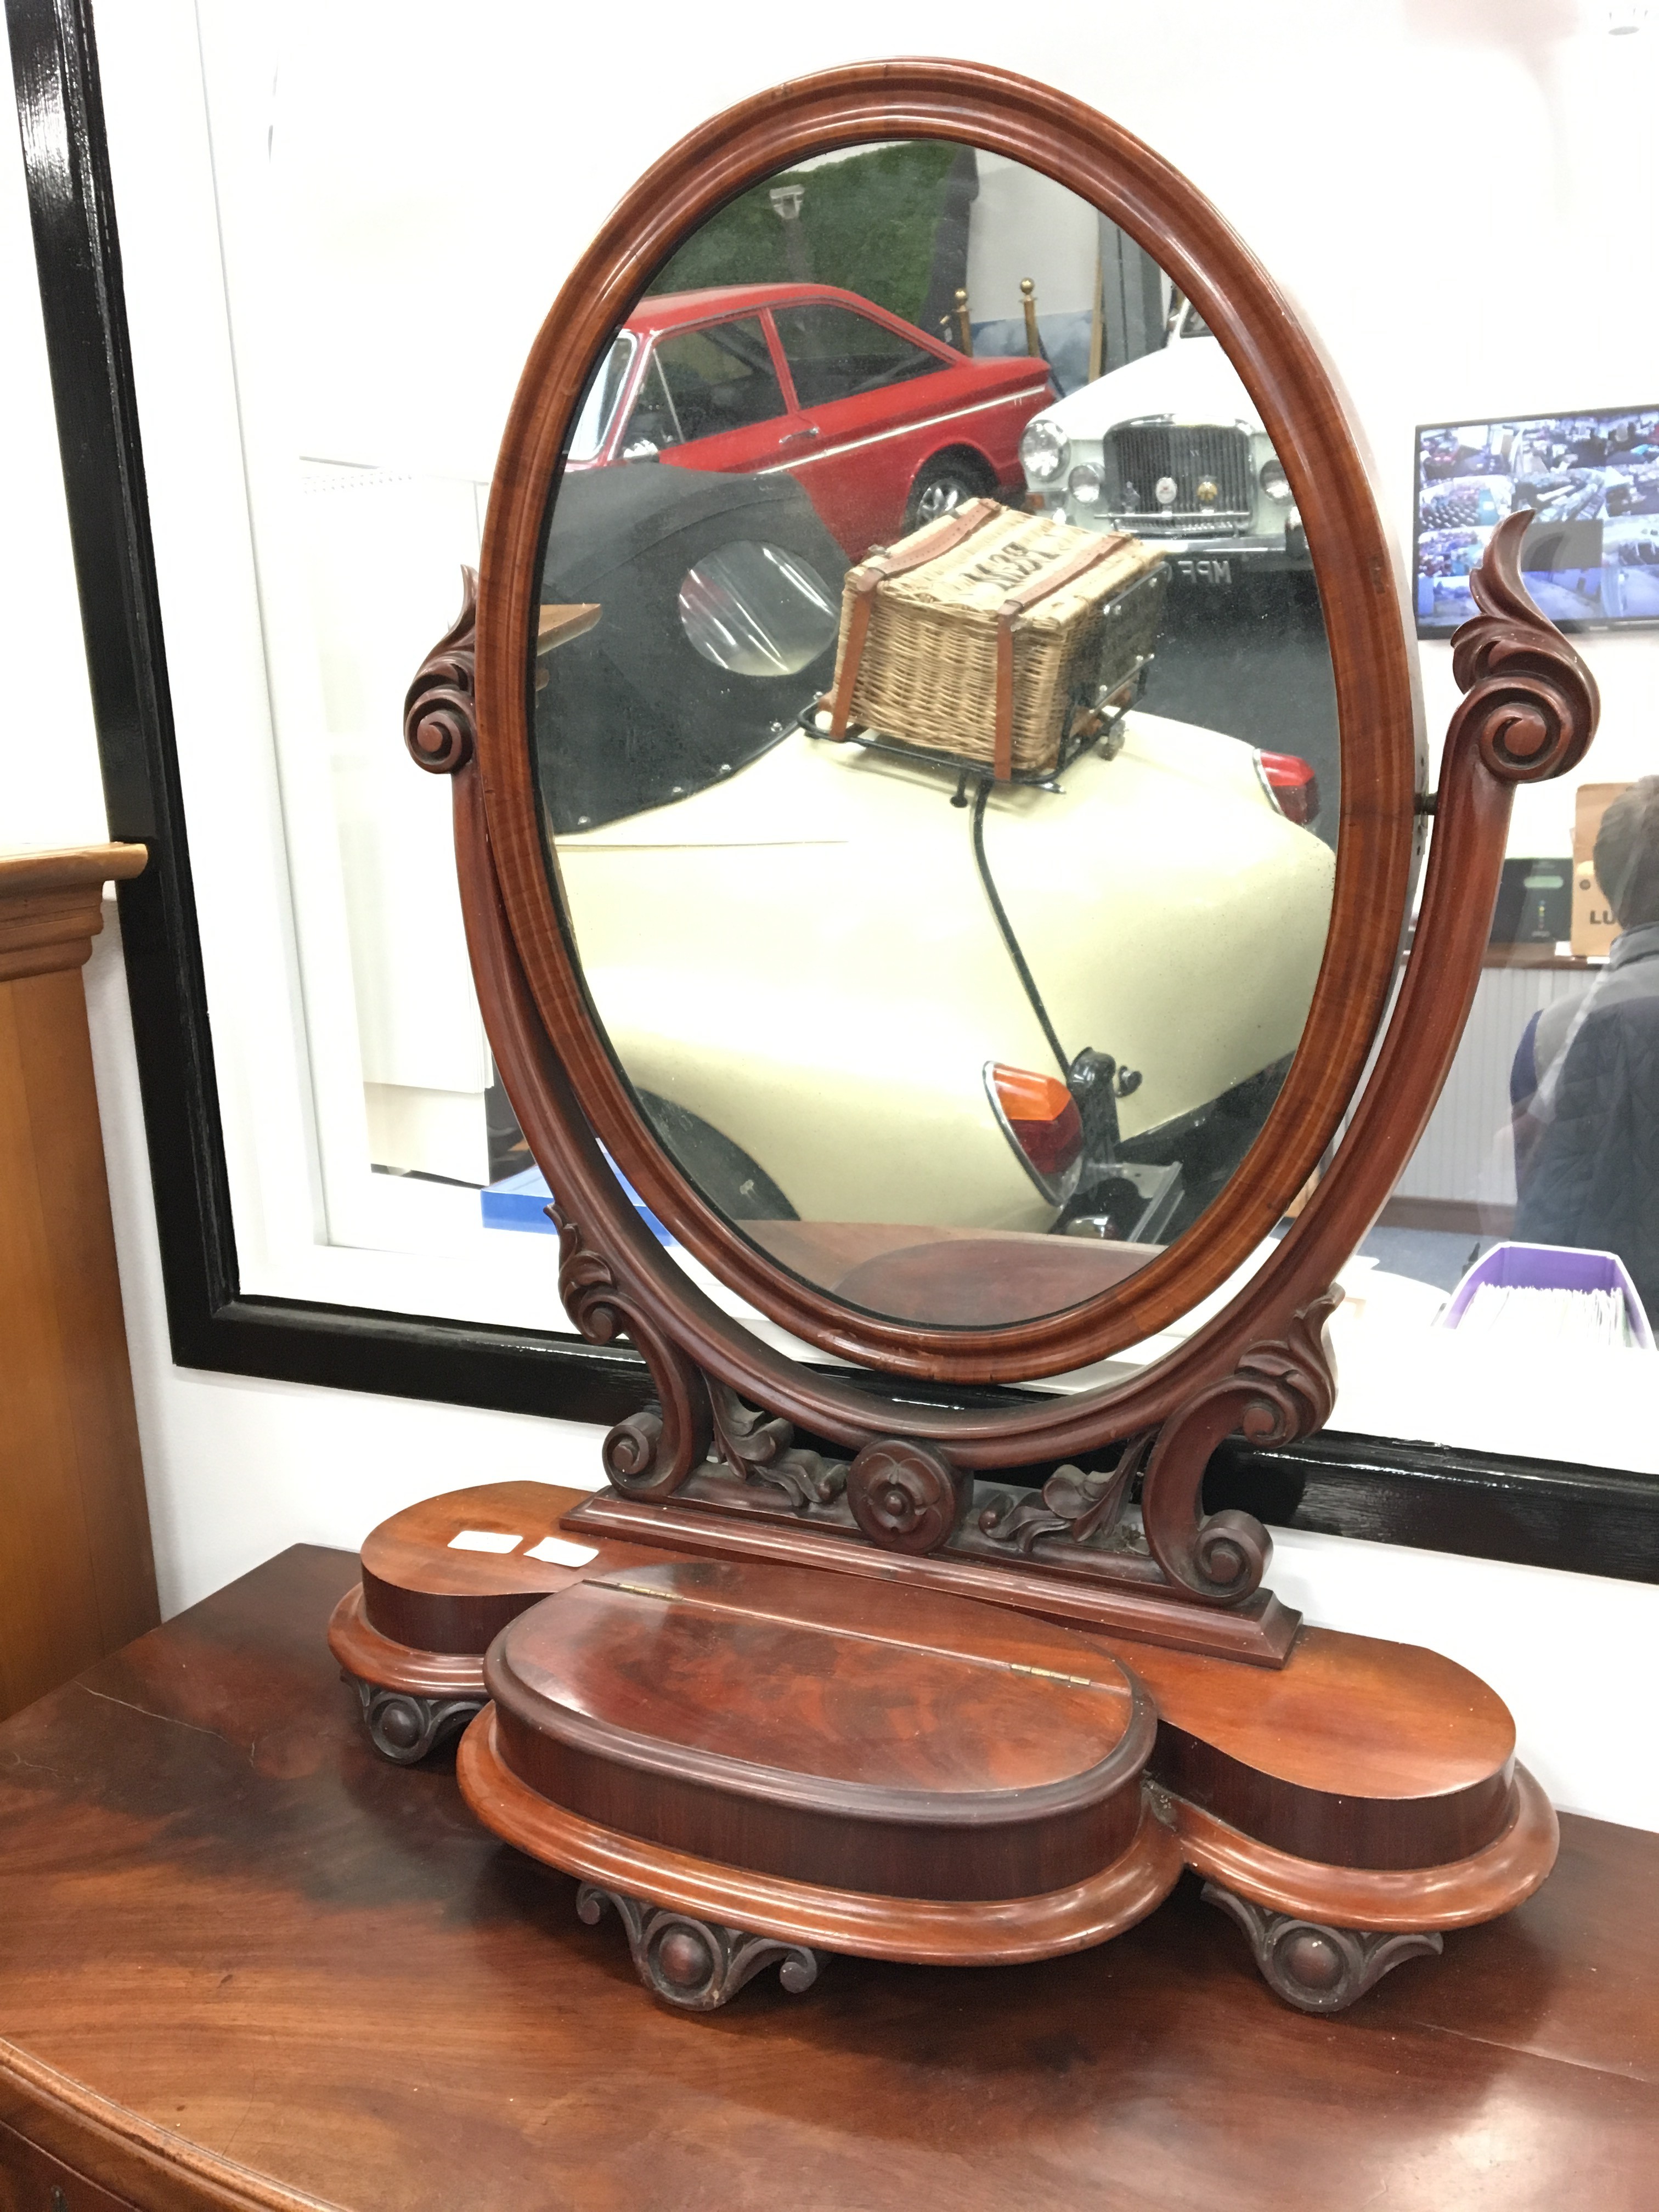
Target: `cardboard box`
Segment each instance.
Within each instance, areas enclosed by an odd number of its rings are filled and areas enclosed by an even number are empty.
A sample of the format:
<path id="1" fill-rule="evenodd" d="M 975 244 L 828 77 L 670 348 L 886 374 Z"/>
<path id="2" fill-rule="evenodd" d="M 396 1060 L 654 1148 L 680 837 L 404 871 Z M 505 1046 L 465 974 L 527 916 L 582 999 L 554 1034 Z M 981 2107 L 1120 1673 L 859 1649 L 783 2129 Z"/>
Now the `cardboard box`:
<path id="1" fill-rule="evenodd" d="M 1577 790 L 1573 836 L 1572 913 L 1571 942 L 1574 956 L 1607 956 L 1620 927 L 1594 871 L 1593 854 L 1595 843 L 1607 806 L 1630 787 L 1627 783 L 1582 784 Z"/>

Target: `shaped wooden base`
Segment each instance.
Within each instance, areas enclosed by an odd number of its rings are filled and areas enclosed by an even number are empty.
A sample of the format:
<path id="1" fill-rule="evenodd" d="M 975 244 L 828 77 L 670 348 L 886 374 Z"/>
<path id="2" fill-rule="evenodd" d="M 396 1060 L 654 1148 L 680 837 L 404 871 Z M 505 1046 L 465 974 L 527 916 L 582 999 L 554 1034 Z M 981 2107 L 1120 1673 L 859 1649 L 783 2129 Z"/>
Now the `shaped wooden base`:
<path id="1" fill-rule="evenodd" d="M 584 1918 L 618 1913 L 645 1985 L 672 2005 L 711 2010 L 763 1967 L 788 1966 L 785 1987 L 807 1988 L 821 1953 L 939 1964 L 1014 1964 L 1103 1942 L 1153 1910 L 1187 1865 L 1244 1931 L 1268 1984 L 1286 2002 L 1316 2014 L 1342 2010 L 1400 1962 L 1437 1949 L 1443 1932 L 1505 1913 L 1545 1879 L 1557 1850 L 1554 1812 L 1514 1757 L 1514 1727 L 1500 1699 L 1453 1662 L 1413 1647 L 1304 1627 L 1279 1668 L 1076 1630 L 883 1577 L 719 1562 L 598 1536 L 591 1560 L 525 1560 L 522 1552 L 568 1519 L 572 1493 L 520 1484 L 454 1493 L 400 1515 L 365 1547 L 365 1583 L 338 1606 L 329 1636 L 383 1755 L 407 1764 L 471 1719 L 456 1758 L 463 1794 L 486 1826 L 582 1882 Z M 386 1621 L 475 1650 L 421 1649 L 384 1632 Z M 455 1549 L 456 1534 L 516 1539 L 514 1553 Z"/>
<path id="2" fill-rule="evenodd" d="M 1179 1846 L 1165 1825 L 1143 1807 L 1127 1845 L 1106 1869 L 1062 1889 L 1025 1898 L 964 1901 L 890 1897 L 803 1882 L 704 1859 L 648 1843 L 550 1804 L 520 1780 L 501 1758 L 494 1708 L 486 1708 L 469 1727 L 457 1752 L 457 1778 L 469 1806 L 483 1824 L 524 1852 L 602 1890 L 652 1902 L 691 1917 L 803 1945 L 810 1949 L 933 1966 L 1017 1965 L 1092 1947 L 1133 1925 L 1161 1904 L 1182 1871 Z"/>
<path id="3" fill-rule="evenodd" d="M 600 1917 L 599 1897 L 617 1905 L 642 1983 L 666 2002 L 688 2009 L 711 2010 L 793 1946 L 813 1962 L 784 1978 L 787 1990 L 805 1990 L 831 1952 L 934 1966 L 1015 1965 L 1097 1946 L 1148 1916 L 1170 1891 L 1183 1868 L 1217 1856 L 1217 1824 L 1152 1788 L 1129 1849 L 1097 1876 L 1059 1893 L 1007 1901 L 955 1903 L 878 1897 L 767 1876 L 663 1849 L 550 1805 L 516 1778 L 501 1758 L 491 1708 L 470 1725 L 458 1752 L 457 1775 L 468 1803 L 483 1824 L 527 1854 L 581 1880 L 577 1909 L 590 1925 Z M 1281 1898 L 1279 1907 L 1206 1881 L 1203 1895 L 1238 1921 L 1268 1986 L 1285 2001 L 1310 2013 L 1343 2011 L 1407 1959 L 1440 1952 L 1445 1929 L 1475 1924 L 1513 1908 L 1542 1881 L 1555 1856 L 1555 1819 L 1536 1784 L 1518 1771 L 1516 1814 L 1497 1846 L 1462 1863 L 1420 1870 L 1416 1912 L 1438 1924 L 1414 1929 L 1349 1925 L 1342 1911 L 1399 1919 L 1412 1910 L 1407 1881 L 1395 1880 L 1389 1894 L 1349 1871 L 1257 1852 L 1245 1836 L 1228 1838 L 1240 1879 Z M 721 1931 L 710 1958 L 752 1960 L 739 1976 L 726 1964 L 716 1973 L 652 1948 L 670 1925 Z M 1297 1910 L 1297 1899 L 1325 1891 L 1330 1918 Z M 777 1948 L 763 1956 L 742 1952 L 745 1939 L 765 1939 Z"/>

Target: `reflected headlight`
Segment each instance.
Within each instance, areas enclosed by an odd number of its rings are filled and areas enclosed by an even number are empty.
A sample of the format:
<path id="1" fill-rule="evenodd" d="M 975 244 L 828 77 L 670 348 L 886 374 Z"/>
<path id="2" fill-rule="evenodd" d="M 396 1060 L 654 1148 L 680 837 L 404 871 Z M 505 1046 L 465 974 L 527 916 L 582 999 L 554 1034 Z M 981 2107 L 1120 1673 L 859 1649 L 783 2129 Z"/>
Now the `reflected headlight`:
<path id="1" fill-rule="evenodd" d="M 1276 456 L 1271 456 L 1262 465 L 1258 473 L 1258 479 L 1262 489 L 1269 497 L 1279 501 L 1288 501 L 1291 496 L 1291 488 L 1283 466 Z"/>
<path id="2" fill-rule="evenodd" d="M 1076 504 L 1084 507 L 1093 507 L 1102 501 L 1104 490 L 1104 475 L 1101 467 L 1093 464 L 1084 464 L 1072 470 L 1067 481 L 1068 494 Z"/>
<path id="3" fill-rule="evenodd" d="M 1049 483 L 1062 471 L 1068 453 L 1068 441 L 1054 422 L 1040 416 L 1028 424 L 1020 441 L 1019 457 L 1029 479 L 1036 483 Z"/>

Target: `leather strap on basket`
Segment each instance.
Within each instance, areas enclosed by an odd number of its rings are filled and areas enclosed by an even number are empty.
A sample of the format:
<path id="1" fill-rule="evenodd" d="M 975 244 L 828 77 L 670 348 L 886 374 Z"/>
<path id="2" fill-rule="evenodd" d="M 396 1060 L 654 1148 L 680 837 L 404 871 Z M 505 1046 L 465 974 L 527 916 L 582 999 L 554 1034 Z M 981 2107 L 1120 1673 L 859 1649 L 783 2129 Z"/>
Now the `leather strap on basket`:
<path id="1" fill-rule="evenodd" d="M 993 770 L 994 779 L 1002 782 L 1012 780 L 1014 652 L 1013 624 L 1020 616 L 1134 541 L 1126 533 L 1109 533 L 1100 541 L 1034 578 L 1003 599 L 997 617 L 996 691 Z"/>
<path id="2" fill-rule="evenodd" d="M 995 517 L 1007 512 L 999 501 L 988 497 L 970 501 L 903 540 L 899 547 L 874 553 L 851 572 L 848 580 L 854 594 L 850 622 L 830 701 L 832 738 L 846 737 L 854 692 L 867 635 L 877 590 L 883 582 L 907 574 L 956 549 Z"/>

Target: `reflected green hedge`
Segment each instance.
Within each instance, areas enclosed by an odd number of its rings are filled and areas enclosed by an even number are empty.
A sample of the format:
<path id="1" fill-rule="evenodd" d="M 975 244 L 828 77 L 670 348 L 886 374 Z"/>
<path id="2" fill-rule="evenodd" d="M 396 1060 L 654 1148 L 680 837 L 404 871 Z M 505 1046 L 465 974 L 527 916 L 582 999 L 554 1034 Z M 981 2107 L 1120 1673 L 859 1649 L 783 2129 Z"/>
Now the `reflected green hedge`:
<path id="1" fill-rule="evenodd" d="M 944 210 L 946 179 L 958 149 L 947 142 L 915 142 L 883 148 L 812 169 L 781 173 L 725 206 L 673 256 L 647 289 L 656 294 L 730 284 L 791 282 L 783 223 L 769 203 L 769 191 L 781 184 L 800 184 L 805 191 L 799 219 L 812 281 L 848 289 L 915 322 L 920 318 L 928 289 L 937 225 Z"/>

